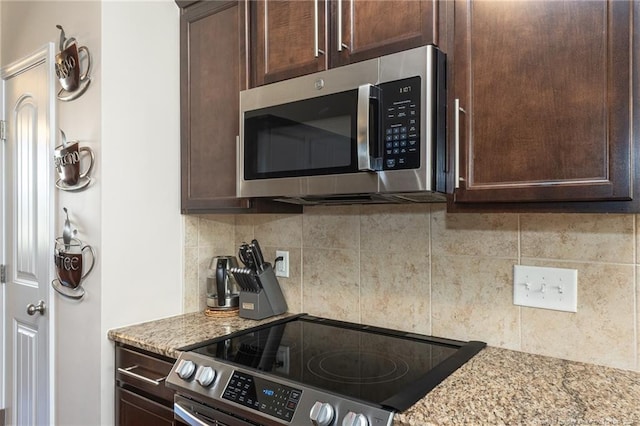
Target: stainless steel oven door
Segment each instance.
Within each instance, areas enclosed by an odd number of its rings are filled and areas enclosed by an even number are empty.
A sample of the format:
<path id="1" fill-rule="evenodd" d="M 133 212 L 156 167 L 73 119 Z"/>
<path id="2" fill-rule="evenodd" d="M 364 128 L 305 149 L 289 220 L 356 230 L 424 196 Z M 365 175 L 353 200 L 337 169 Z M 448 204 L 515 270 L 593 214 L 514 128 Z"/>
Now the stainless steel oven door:
<path id="1" fill-rule="evenodd" d="M 181 396 L 176 394 L 174 398 L 174 417 L 179 420 L 191 426 L 256 426 L 256 424 L 240 418 L 235 417 L 211 407 Z"/>

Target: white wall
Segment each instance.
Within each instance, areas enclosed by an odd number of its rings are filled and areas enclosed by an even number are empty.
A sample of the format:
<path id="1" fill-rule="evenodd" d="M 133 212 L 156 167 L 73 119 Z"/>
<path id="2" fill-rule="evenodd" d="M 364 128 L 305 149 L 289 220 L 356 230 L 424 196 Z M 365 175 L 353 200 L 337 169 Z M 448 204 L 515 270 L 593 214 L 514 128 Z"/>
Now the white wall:
<path id="1" fill-rule="evenodd" d="M 0 0 L 0 65 L 6 65 L 32 52 L 48 42 L 58 43 L 59 32 L 54 25 L 62 24 L 68 37 L 74 37 L 91 51 L 93 61 L 92 82 L 88 92 L 73 102 L 57 102 L 59 127 L 71 138 L 95 150 L 96 162 L 93 184 L 84 191 L 75 193 L 57 191 L 57 230 L 62 231 L 62 207 L 66 206 L 81 238 L 96 249 L 98 260 L 94 270 L 84 283 L 88 295 L 80 302 L 71 301 L 51 292 L 49 313 L 54 331 L 55 358 L 54 381 L 55 425 L 108 425 L 113 423 L 113 383 L 114 352 L 105 334 L 111 328 L 180 313 L 182 296 L 181 249 L 182 220 L 179 214 L 179 15 L 177 6 L 170 0 L 149 2 L 127 1 L 20 1 Z"/>
<path id="2" fill-rule="evenodd" d="M 149 2 L 103 2 L 102 9 L 103 73 L 102 77 L 103 179 L 102 215 L 103 244 L 102 337 L 110 328 L 180 313 L 182 304 L 181 238 L 179 144 L 179 10 L 173 0 Z M 103 338 L 102 382 L 104 395 L 113 396 L 113 346 Z M 114 403 L 102 401 L 102 424 L 111 424 Z"/>

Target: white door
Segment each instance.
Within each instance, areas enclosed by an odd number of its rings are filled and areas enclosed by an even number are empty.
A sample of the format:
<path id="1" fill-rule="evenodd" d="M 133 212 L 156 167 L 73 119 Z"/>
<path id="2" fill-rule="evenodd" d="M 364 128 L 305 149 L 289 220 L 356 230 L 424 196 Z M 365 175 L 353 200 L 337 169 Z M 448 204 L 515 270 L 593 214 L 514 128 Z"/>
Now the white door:
<path id="1" fill-rule="evenodd" d="M 50 395 L 49 356 L 49 297 L 53 254 L 52 249 L 52 171 L 53 117 L 55 104 L 53 95 L 53 45 L 48 45 L 32 55 L 1 69 L 4 118 L 6 129 L 4 133 L 2 173 L 3 201 L 2 263 L 6 266 L 3 315 L 4 329 L 4 401 L 7 425 L 50 425 L 49 412 Z M 40 311 L 32 309 L 39 306 L 45 307 Z"/>

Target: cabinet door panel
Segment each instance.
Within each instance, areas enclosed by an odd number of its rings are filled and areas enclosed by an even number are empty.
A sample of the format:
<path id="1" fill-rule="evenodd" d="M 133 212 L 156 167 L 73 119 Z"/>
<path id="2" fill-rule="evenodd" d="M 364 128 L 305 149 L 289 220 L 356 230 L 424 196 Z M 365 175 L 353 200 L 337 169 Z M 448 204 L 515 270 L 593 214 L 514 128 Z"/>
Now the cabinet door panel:
<path id="1" fill-rule="evenodd" d="M 436 9 L 434 0 L 378 1 L 380 0 L 344 0 L 332 3 L 333 39 L 329 48 L 331 52 L 332 66 L 337 66 L 373 58 L 435 42 L 434 14 Z"/>
<path id="2" fill-rule="evenodd" d="M 181 37 L 182 41 L 182 137 L 183 141 L 182 164 L 182 196 L 183 210 L 201 207 L 211 200 L 216 200 L 226 197 L 233 199 L 236 195 L 236 136 L 239 132 L 239 92 L 242 88 L 242 69 L 241 26 L 243 21 L 242 10 L 237 3 L 205 2 L 186 10 L 182 17 Z"/>
<path id="3" fill-rule="evenodd" d="M 122 388 L 116 388 L 116 402 L 118 406 L 117 422 L 118 426 L 156 426 L 165 425 L 170 426 L 175 424 L 174 419 L 173 410 L 169 408 Z"/>
<path id="4" fill-rule="evenodd" d="M 251 2 L 252 11 L 251 15 L 252 19 L 251 31 L 253 51 L 252 64 L 254 82 L 256 86 L 302 75 L 326 69 L 326 56 L 322 53 L 326 52 L 326 4 L 324 0 L 306 1 L 261 0 L 256 2 Z M 316 52 L 316 36 L 317 38 L 317 49 L 322 52 Z"/>
<path id="5" fill-rule="evenodd" d="M 630 45 L 632 1 L 534 1 L 513 2 L 491 1 L 460 1 L 455 4 L 455 42 L 454 97 L 460 98 L 464 112 L 459 112 L 461 124 L 461 188 L 455 193 L 455 202 L 621 200 L 631 198 L 631 165 L 632 133 L 630 73 Z"/>

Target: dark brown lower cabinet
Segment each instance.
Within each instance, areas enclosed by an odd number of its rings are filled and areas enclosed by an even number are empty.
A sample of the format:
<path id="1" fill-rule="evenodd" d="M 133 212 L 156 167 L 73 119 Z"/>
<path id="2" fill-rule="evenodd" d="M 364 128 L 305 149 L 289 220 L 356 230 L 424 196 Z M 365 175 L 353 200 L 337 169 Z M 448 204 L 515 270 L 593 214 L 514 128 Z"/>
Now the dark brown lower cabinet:
<path id="1" fill-rule="evenodd" d="M 184 424 L 174 419 L 173 406 L 174 391 L 165 386 L 165 378 L 168 374 L 175 360 L 123 345 L 118 344 L 116 348 L 116 370 L 115 374 L 116 382 L 115 392 L 116 426 L 148 426 L 181 425 Z"/>
<path id="2" fill-rule="evenodd" d="M 122 425 L 172 425 L 176 424 L 173 419 L 173 410 L 163 405 L 132 392 L 121 388 L 116 388 L 116 398 L 118 406 L 118 417 L 117 424 Z"/>

